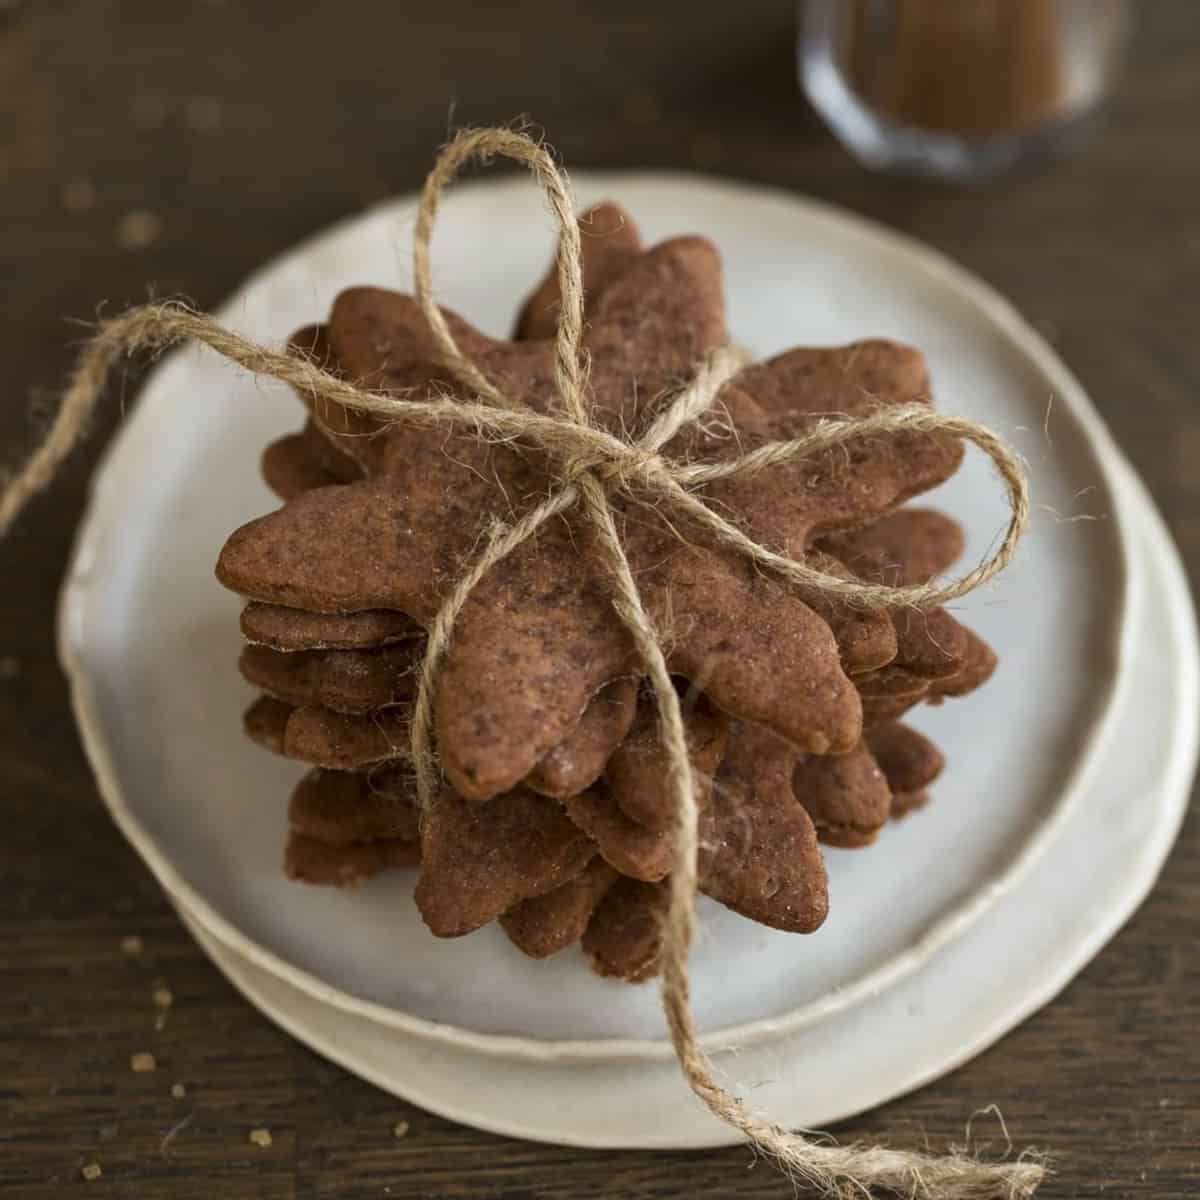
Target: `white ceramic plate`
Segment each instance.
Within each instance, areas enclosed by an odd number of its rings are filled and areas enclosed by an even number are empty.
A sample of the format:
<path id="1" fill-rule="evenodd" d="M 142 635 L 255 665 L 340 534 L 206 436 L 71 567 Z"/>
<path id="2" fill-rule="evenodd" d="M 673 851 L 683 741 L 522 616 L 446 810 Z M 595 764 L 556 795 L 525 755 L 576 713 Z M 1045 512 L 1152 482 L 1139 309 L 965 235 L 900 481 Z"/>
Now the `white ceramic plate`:
<path id="1" fill-rule="evenodd" d="M 1008 891 L 972 929 L 887 991 L 810 1028 L 715 1058 L 728 1084 L 775 1120 L 797 1128 L 822 1128 L 933 1080 L 975 1055 L 1055 995 L 1126 920 L 1150 888 L 1184 818 L 1196 756 L 1196 630 L 1184 576 L 1161 522 L 1130 472 L 1125 500 L 1138 536 L 1138 569 L 1147 587 L 1147 604 L 1135 628 L 1138 651 L 1130 660 L 1116 716 L 1128 736 L 1108 743 L 1093 786 L 1019 888 Z M 691 1096 L 672 1062 L 554 1063 L 493 1059 L 403 1033 L 318 1000 L 215 940 L 184 912 L 191 930 L 231 981 L 270 1018 L 319 1052 L 381 1087 L 451 1119 L 499 1133 L 550 1142 L 608 1148 L 686 1148 L 734 1143 L 739 1135 L 710 1116 Z"/>
<path id="2" fill-rule="evenodd" d="M 950 750 L 934 803 L 863 852 L 829 852 L 832 915 L 816 936 L 776 934 L 702 901 L 704 935 L 692 958 L 699 1026 L 719 1042 L 744 1044 L 827 1021 L 902 980 L 972 927 L 1033 866 L 1039 831 L 1062 824 L 1085 803 L 1130 643 L 1121 630 L 1138 597 L 1128 570 L 1129 532 L 1111 488 L 1118 455 L 1078 385 L 1037 335 L 985 286 L 931 251 L 856 218 L 784 194 L 688 176 L 577 177 L 581 200 L 619 196 L 651 238 L 700 229 L 724 250 L 732 334 L 756 353 L 872 335 L 900 337 L 926 350 L 943 408 L 985 421 L 1013 439 L 1029 456 L 1038 511 L 1018 564 L 996 585 L 961 605 L 964 617 L 1002 651 L 1002 669 L 979 695 L 919 714 L 917 722 Z M 595 979 L 574 952 L 540 964 L 521 957 L 493 927 L 454 943 L 429 938 L 408 897 L 412 880 L 397 874 L 345 895 L 286 883 L 279 868 L 288 792 L 302 769 L 258 750 L 240 736 L 240 711 L 251 695 L 236 673 L 238 602 L 213 582 L 212 563 L 231 529 L 273 505 L 256 472 L 262 445 L 300 422 L 299 406 L 284 390 L 234 372 L 212 355 L 193 350 L 173 357 L 154 376 L 100 471 L 62 601 L 61 646 L 81 727 L 106 802 L 164 887 L 214 939 L 313 997 L 405 1032 L 505 1055 L 551 1059 L 669 1057 L 656 992 Z M 445 201 L 434 258 L 444 300 L 498 334 L 547 260 L 554 235 L 529 184 L 512 180 L 460 189 Z M 313 240 L 256 275 L 219 315 L 256 338 L 276 339 L 323 314 L 342 285 L 371 282 L 406 287 L 409 202 L 371 212 Z M 975 456 L 936 499 L 967 525 L 969 561 L 985 554 L 1005 521 L 1000 488 Z"/>

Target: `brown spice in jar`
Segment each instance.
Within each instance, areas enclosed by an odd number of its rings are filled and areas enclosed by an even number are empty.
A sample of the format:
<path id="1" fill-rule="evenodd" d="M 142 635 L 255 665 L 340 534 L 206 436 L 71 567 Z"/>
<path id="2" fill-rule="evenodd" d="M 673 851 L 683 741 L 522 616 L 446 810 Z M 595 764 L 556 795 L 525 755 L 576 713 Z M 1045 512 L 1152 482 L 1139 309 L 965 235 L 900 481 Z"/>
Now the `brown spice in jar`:
<path id="1" fill-rule="evenodd" d="M 873 109 L 901 124 L 964 136 L 985 137 L 1022 133 L 1058 116 L 1069 104 L 1065 65 L 1065 38 L 1055 0 L 894 0 L 890 52 L 879 53 L 878 5 L 869 0 L 850 0 L 852 8 L 844 59 L 851 86 Z"/>

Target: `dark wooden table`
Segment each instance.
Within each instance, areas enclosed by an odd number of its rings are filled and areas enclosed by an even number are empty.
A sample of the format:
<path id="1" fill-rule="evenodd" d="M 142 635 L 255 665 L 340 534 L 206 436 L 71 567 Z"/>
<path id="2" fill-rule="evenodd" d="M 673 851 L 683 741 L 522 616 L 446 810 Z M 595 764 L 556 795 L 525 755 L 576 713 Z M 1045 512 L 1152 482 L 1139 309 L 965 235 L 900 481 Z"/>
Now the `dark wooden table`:
<path id="1" fill-rule="evenodd" d="M 792 80 L 792 7 L 784 0 L 703 6 L 680 0 L 611 0 L 603 5 L 445 0 L 429 5 L 13 0 L 0 4 L 0 356 L 0 463 L 15 464 L 52 406 L 80 332 L 70 321 L 145 298 L 148 289 L 216 304 L 254 267 L 303 236 L 379 197 L 415 187 L 450 124 L 500 122 L 526 112 L 543 124 L 570 165 L 692 167 L 791 187 L 873 216 L 946 250 L 1009 294 L 1076 370 L 1154 492 L 1195 572 L 1200 560 L 1200 8 L 1193 0 L 1144 2 L 1132 66 L 1104 136 L 1086 155 L 1051 169 L 968 190 L 872 177 L 853 164 L 805 107 Z M 463 1129 L 389 1097 L 314 1056 L 250 1009 L 200 953 L 101 808 L 70 717 L 52 640 L 55 595 L 89 471 L 120 413 L 114 394 L 90 444 L 0 551 L 0 1179 L 0 1195 L 36 1199 L 88 1188 L 95 1197 L 422 1197 L 519 1198 L 788 1196 L 788 1186 L 741 1148 L 702 1154 L 597 1153 L 519 1143 Z M 1047 1197 L 1193 1197 L 1200 1193 L 1200 972 L 1195 949 L 1200 897 L 1200 822 L 1191 819 L 1155 893 L 1125 930 L 1055 1002 L 965 1069 L 838 1131 L 844 1138 L 886 1135 L 899 1145 L 960 1139 L 971 1110 L 998 1101 L 1016 1141 L 1051 1147 L 1059 1169 Z M 156 1029 L 152 991 L 165 985 L 175 997 L 164 1028 Z M 131 1072 L 131 1054 L 153 1052 L 154 1073 Z M 261 1149 L 247 1135 L 267 1127 L 273 1144 Z M 93 1162 L 104 1175 L 86 1184 L 80 1167 Z M 129 936 L 143 940 L 138 956 L 121 951 Z"/>

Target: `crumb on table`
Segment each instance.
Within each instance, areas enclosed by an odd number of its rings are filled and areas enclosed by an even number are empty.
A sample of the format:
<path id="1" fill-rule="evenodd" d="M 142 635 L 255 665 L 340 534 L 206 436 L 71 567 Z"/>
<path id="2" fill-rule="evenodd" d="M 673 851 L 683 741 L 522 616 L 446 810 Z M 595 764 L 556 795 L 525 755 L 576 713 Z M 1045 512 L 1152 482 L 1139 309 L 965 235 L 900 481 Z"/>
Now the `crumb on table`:
<path id="1" fill-rule="evenodd" d="M 128 213 L 123 217 L 116 230 L 116 241 L 119 247 L 129 250 L 139 250 L 147 248 L 159 240 L 162 234 L 163 224 L 161 218 L 154 213 L 146 210 L 135 210 Z"/>

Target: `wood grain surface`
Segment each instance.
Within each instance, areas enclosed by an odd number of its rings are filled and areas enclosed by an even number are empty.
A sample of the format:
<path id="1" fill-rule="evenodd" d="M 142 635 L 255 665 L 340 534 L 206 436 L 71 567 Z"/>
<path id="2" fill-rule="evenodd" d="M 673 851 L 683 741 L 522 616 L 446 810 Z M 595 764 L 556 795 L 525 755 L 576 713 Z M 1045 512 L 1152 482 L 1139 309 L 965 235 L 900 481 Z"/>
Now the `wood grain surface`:
<path id="1" fill-rule="evenodd" d="M 450 126 L 532 116 L 573 166 L 679 166 L 781 185 L 863 212 L 946 250 L 1011 296 L 1079 375 L 1150 486 L 1195 573 L 1200 564 L 1200 9 L 1193 0 L 1143 2 L 1132 61 L 1103 136 L 1082 157 L 970 189 L 874 177 L 853 164 L 804 105 L 793 80 L 793 7 L 782 0 L 717 5 L 661 0 L 385 3 L 9 0 L 0 4 L 0 465 L 15 465 L 50 412 L 85 319 L 158 293 L 215 305 L 252 269 L 296 240 L 382 196 L 414 188 Z M 459 1197 L 474 1200 L 789 1196 L 789 1186 L 743 1149 L 687 1154 L 601 1153 L 524 1144 L 463 1129 L 382 1094 L 307 1051 L 249 1008 L 199 952 L 101 808 L 70 717 L 52 640 L 55 596 L 89 472 L 137 385 L 132 372 L 57 488 L 31 508 L 0 557 L 0 1196 L 38 1199 L 79 1193 L 103 1198 Z M 997 1101 L 1015 1142 L 1050 1148 L 1058 1172 L 1044 1196 L 1185 1198 L 1200 1195 L 1200 824 L 1192 817 L 1155 893 L 1121 934 L 1057 1000 L 990 1051 L 944 1080 L 838 1129 L 838 1135 L 937 1146 L 961 1139 L 971 1110 Z M 174 998 L 160 1029 L 152 992 L 163 986 Z M 1000 1129 L 984 1120 L 975 1135 L 999 1147 Z M 156 1071 L 130 1070 L 137 1052 L 153 1053 Z M 140 955 L 121 950 L 128 936 L 142 938 Z M 270 1146 L 250 1142 L 257 1128 L 270 1130 Z"/>

